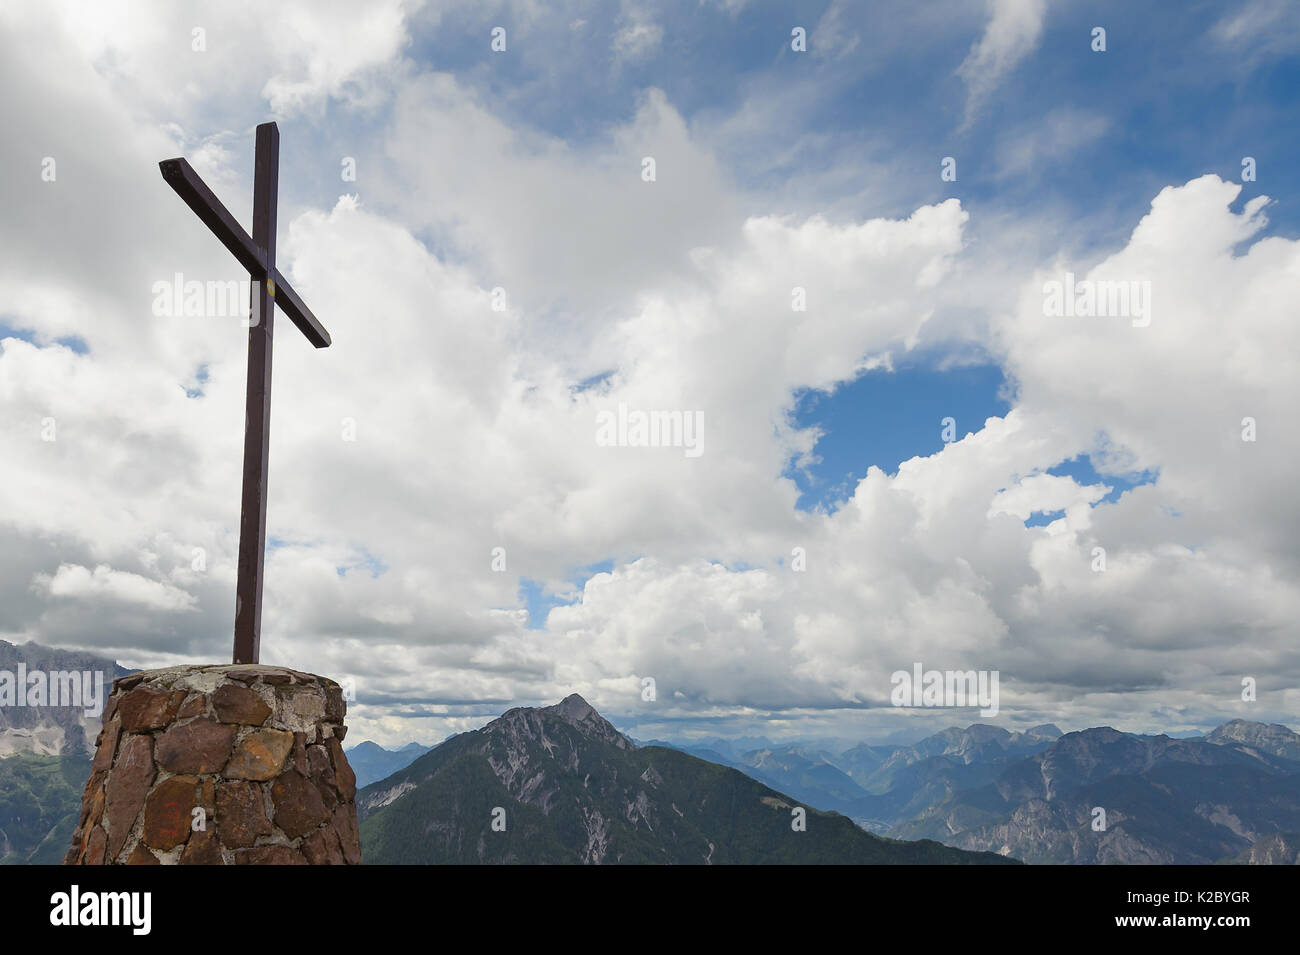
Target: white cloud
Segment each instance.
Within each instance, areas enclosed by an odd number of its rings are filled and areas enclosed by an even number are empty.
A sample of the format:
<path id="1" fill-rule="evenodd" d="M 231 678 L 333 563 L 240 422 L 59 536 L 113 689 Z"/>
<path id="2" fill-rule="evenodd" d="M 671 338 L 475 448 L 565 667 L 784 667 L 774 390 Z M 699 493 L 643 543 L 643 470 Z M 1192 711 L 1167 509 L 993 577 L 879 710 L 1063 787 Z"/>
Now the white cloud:
<path id="1" fill-rule="evenodd" d="M 26 33 L 38 47 L 67 41 L 76 57 L 128 99 L 148 109 L 175 115 L 197 114 L 215 105 L 265 96 L 274 114 L 283 116 L 320 107 L 330 97 L 357 104 L 371 104 L 409 41 L 407 23 L 424 5 L 424 0 L 378 0 L 360 5 L 349 0 L 283 0 L 271 6 L 248 0 L 196 7 L 157 0 L 106 0 L 89 5 L 69 0 L 48 3 L 8 5 L 1 17 L 16 39 Z"/>
<path id="2" fill-rule="evenodd" d="M 844 0 L 832 0 L 812 31 L 810 51 L 814 56 L 836 58 L 843 57 L 851 53 L 859 47 L 861 36 L 852 26 L 859 20 L 857 16 L 849 11 Z"/>
<path id="3" fill-rule="evenodd" d="M 1093 506 L 1111 490 L 1105 485 L 1080 486 L 1071 477 L 1046 474 L 1035 474 L 1021 480 L 1011 487 L 998 493 L 993 500 L 987 516 L 991 518 L 1001 514 L 1009 514 L 1026 521 L 1035 513 L 1050 513 L 1074 508 L 1080 505 Z M 1081 513 L 1086 514 L 1086 506 Z"/>
<path id="4" fill-rule="evenodd" d="M 1300 270 L 1300 242 L 1264 238 L 1239 256 L 1232 251 L 1262 226 L 1257 202 L 1234 214 L 1228 207 L 1240 188 L 1209 177 L 1161 193 L 1125 248 L 1085 275 L 1139 275 L 1152 279 L 1160 303 L 1150 328 L 1095 319 L 1047 319 L 1042 312 L 1041 276 L 1028 280 L 1020 307 L 1000 323 L 1009 368 L 1023 386 L 1017 409 L 935 455 L 906 462 L 892 478 L 872 468 L 848 506 L 829 518 L 809 518 L 786 542 L 806 548 L 809 568 L 803 574 L 776 567 L 774 546 L 760 569 L 725 571 L 715 565 L 639 565 L 589 584 L 580 605 L 551 613 L 550 628 L 590 649 L 591 665 L 573 676 L 614 702 L 624 691 L 608 682 L 618 671 L 658 676 L 664 716 L 673 711 L 674 689 L 694 704 L 739 704 L 738 684 L 763 688 L 763 705 L 822 708 L 836 701 L 879 704 L 887 695 L 889 672 L 916 659 L 941 668 L 992 667 L 1003 673 L 1004 707 L 1024 717 L 1124 724 L 1126 713 L 1187 712 L 1201 706 L 1232 708 L 1243 675 L 1254 675 L 1276 691 L 1295 679 L 1261 667 L 1293 641 L 1300 594 L 1294 584 L 1296 505 L 1286 489 L 1300 460 L 1294 436 L 1278 432 L 1267 446 L 1240 441 L 1239 408 L 1251 408 L 1262 420 L 1283 421 L 1296 400 L 1297 341 L 1284 317 Z M 1107 489 L 1040 472 L 1086 450 L 1104 470 L 1107 460 L 1160 472 L 1156 482 L 1094 507 Z M 1025 528 L 1030 512 L 1064 509 L 1067 515 L 1049 527 Z M 1109 553 L 1105 572 L 1092 568 L 1096 545 Z M 749 671 L 757 662 L 777 660 L 763 680 Z M 1223 656 L 1225 633 L 1242 652 Z"/>
<path id="5" fill-rule="evenodd" d="M 1099 113 L 1068 107 L 1060 107 L 1049 112 L 1030 126 L 1017 130 L 1004 138 L 998 148 L 998 174 L 1003 177 L 1039 174 L 1051 174 L 1053 162 L 1067 158 L 1100 139 L 1109 131 L 1111 124 L 1109 118 Z"/>
<path id="6" fill-rule="evenodd" d="M 1037 45 L 1042 33 L 1047 4 L 1045 0 L 989 0 L 991 16 L 983 33 L 957 71 L 968 88 L 965 123 L 969 124 L 986 103 L 994 90 Z"/>
<path id="7" fill-rule="evenodd" d="M 655 23 L 638 19 L 634 19 L 620 28 L 614 37 L 611 48 L 617 60 L 635 61 L 647 58 L 655 53 L 662 43 L 664 32 L 662 27 Z"/>
<path id="8" fill-rule="evenodd" d="M 408 41 L 407 22 L 423 5 L 423 0 L 386 0 L 358 4 L 350 0 L 335 0 L 327 5 L 315 0 L 298 5 L 277 5 L 275 26 L 281 37 L 293 37 L 292 42 L 277 45 L 280 70 L 268 79 L 262 90 L 273 112 L 285 115 L 316 103 L 325 97 L 341 98 L 359 104 L 374 104 L 381 87 L 372 82 L 376 72 L 387 79 L 389 66 L 401 56 Z"/>
<path id="9" fill-rule="evenodd" d="M 265 94 L 296 110 L 348 92 L 373 64 L 392 96 L 356 194 L 280 217 L 280 264 L 335 337 L 331 349 L 314 351 L 284 322 L 276 353 L 264 657 L 359 682 L 354 734 L 396 743 L 466 728 L 514 701 L 553 699 L 575 690 L 627 718 L 751 718 L 759 711 L 856 732 L 898 714 L 882 708 L 892 670 L 911 665 L 999 668 L 1008 718 L 1080 725 L 1228 707 L 1244 673 L 1278 688 L 1296 684 L 1296 440 L 1289 426 L 1300 369 L 1290 310 L 1300 291 L 1300 242 L 1262 237 L 1266 199 L 1232 212 L 1239 188 L 1210 176 L 1161 191 L 1127 242 L 1100 261 L 1027 266 L 1022 251 L 983 275 L 965 249 L 970 214 L 957 200 L 917 205 L 900 218 L 792 215 L 741 190 L 665 93 L 649 89 L 624 121 L 575 143 L 508 121 L 466 82 L 404 66 L 395 18 L 351 58 L 314 68 L 310 54 L 211 89 L 217 111 Z M 150 316 L 150 283 L 173 272 L 231 278 L 238 269 L 157 178 L 156 161 L 183 151 L 188 92 L 136 88 L 174 52 L 153 30 L 103 41 L 7 13 L 18 40 L 6 43 L 0 78 L 38 77 L 41 109 L 11 105 L 13 135 L 0 142 L 7 169 L 51 150 L 61 160 L 58 184 L 10 189 L 0 231 L 0 295 L 15 336 L 1 350 L 0 633 L 107 649 L 131 666 L 226 656 L 232 616 L 246 341 L 236 322 Z M 882 369 L 932 328 L 935 311 L 956 301 L 992 316 L 971 333 L 1017 383 L 1016 407 L 935 454 L 867 473 L 835 514 L 800 512 L 789 464 L 816 452 L 814 436 L 788 419 L 798 389 L 834 389 L 873 362 Z M 1042 284 L 1069 269 L 1084 278 L 1151 281 L 1152 324 L 1043 317 Z M 596 446 L 596 412 L 617 406 L 704 411 L 706 454 Z M 1000 6 L 971 61 L 1002 77 L 1037 36 L 1033 4 L 1015 17 Z M 206 122 L 190 153 L 222 191 L 246 197 L 249 176 L 230 161 L 248 135 Z M 609 560 L 613 571 L 578 583 L 574 601 L 527 630 L 520 577 L 564 593 L 576 569 Z M 1023 168 L 1062 147 L 1057 133 L 1007 145 L 1005 168 Z M 1104 484 L 1089 487 L 1042 472 L 1090 451 Z M 1159 480 L 1100 504 L 1109 474 L 1141 467 Z M 1013 221 L 991 239 L 1007 249 L 1050 240 Z M 1032 511 L 1066 511 L 1049 528 L 1023 526 Z M 653 712 L 639 702 L 642 676 L 660 687 Z M 1258 419 L 1259 441 L 1239 440 L 1245 415 Z M 71 334 L 88 342 L 85 355 L 51 342 Z M 657 182 L 639 178 L 644 155 L 657 158 Z M 508 572 L 490 569 L 496 546 L 507 549 Z M 1090 569 L 1095 546 L 1107 549 L 1106 573 Z M 507 289 L 506 311 L 491 310 L 493 287 Z M 807 553 L 807 571 L 788 568 L 794 547 Z M 793 288 L 806 289 L 807 311 L 791 309 Z M 43 419 L 54 418 L 58 440 L 41 440 Z M 325 62 L 336 39 L 312 40 Z M 204 367 L 202 396 L 186 397 Z"/>
<path id="10" fill-rule="evenodd" d="M 192 595 L 177 587 L 135 574 L 114 570 L 103 563 L 92 570 L 79 565 L 61 564 L 53 576 L 37 575 L 32 584 L 45 590 L 51 597 L 75 599 L 104 599 L 140 605 L 147 608 L 165 611 L 185 611 L 195 609 L 196 601 Z"/>
<path id="11" fill-rule="evenodd" d="M 1300 49 L 1300 25 L 1294 15 L 1294 5 L 1286 0 L 1250 0 L 1245 3 L 1237 5 L 1209 28 L 1209 37 L 1217 44 L 1228 49 L 1235 55 L 1239 69 L 1244 73 L 1258 66 L 1261 61 L 1289 55 Z"/>

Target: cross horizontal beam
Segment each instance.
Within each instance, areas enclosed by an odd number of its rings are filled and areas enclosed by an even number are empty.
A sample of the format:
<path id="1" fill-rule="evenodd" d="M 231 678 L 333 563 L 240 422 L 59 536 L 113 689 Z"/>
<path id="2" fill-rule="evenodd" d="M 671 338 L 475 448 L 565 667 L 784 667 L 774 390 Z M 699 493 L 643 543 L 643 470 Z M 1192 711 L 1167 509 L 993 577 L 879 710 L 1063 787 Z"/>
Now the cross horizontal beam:
<path id="1" fill-rule="evenodd" d="M 248 235 L 183 157 L 160 162 L 159 167 L 164 179 L 248 271 L 255 282 L 267 278 L 265 251 Z M 322 348 L 331 345 L 331 337 L 278 269 L 273 269 L 274 297 L 276 303 L 315 347 Z"/>

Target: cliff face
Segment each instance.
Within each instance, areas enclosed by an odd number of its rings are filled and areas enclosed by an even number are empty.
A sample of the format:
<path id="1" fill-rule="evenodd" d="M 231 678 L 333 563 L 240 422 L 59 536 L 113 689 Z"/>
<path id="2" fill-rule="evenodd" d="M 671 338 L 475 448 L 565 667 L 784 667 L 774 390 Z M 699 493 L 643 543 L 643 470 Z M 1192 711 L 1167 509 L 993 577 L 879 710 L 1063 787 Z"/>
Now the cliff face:
<path id="1" fill-rule="evenodd" d="M 733 769 L 662 747 L 637 748 L 576 694 L 550 707 L 513 709 L 482 729 L 452 738 L 401 771 L 357 794 L 364 858 L 369 863 L 590 863 L 961 863 L 1006 861 L 996 856 L 965 853 L 930 842 L 909 844 L 882 839 L 860 830 L 846 817 L 809 808 Z"/>
<path id="2" fill-rule="evenodd" d="M 966 849 L 1005 852 L 1032 863 L 1136 864 L 1207 864 L 1238 857 L 1246 862 L 1285 856 L 1293 840 L 1270 841 L 1272 836 L 1300 830 L 1300 762 L 1290 758 L 1300 737 L 1285 727 L 1233 721 L 1203 738 L 1179 739 L 1128 735 L 1106 726 L 1065 735 L 1042 752 L 1012 764 L 988 784 L 953 793 L 889 832 L 900 838 L 930 837 Z M 1096 818 L 1105 828 L 1094 828 Z"/>
<path id="3" fill-rule="evenodd" d="M 1206 741 L 1222 745 L 1234 745 L 1241 748 L 1300 762 L 1300 735 L 1280 724 L 1267 724 L 1237 719 L 1224 724 L 1205 736 Z"/>
<path id="4" fill-rule="evenodd" d="M 1232 864 L 1269 865 L 1293 865 L 1300 864 L 1300 833 L 1283 833 L 1264 837 L 1257 842 L 1248 850 L 1231 860 Z"/>
<path id="5" fill-rule="evenodd" d="M 65 755 L 88 758 L 93 755 L 95 739 L 100 729 L 99 716 L 114 680 L 131 672 L 106 658 L 86 652 L 51 649 L 31 643 L 20 646 L 0 640 L 0 757 L 21 753 L 49 756 Z M 77 705 L 49 705 L 56 698 L 50 687 L 53 674 L 92 675 L 92 682 L 98 689 L 98 706 L 89 717 L 83 700 Z M 40 697 L 34 695 L 33 679 L 41 684 Z M 33 699 L 42 699 L 44 704 L 31 705 Z M 78 695 L 84 686 L 78 685 Z M 102 675 L 102 681 L 93 678 Z"/>
<path id="6" fill-rule="evenodd" d="M 86 652 L 51 649 L 31 643 L 20 646 L 0 640 L 0 863 L 55 864 L 61 860 L 79 817 L 81 791 L 89 772 L 102 709 L 115 678 L 129 673 L 111 660 Z M 72 692 L 75 679 L 76 705 L 63 705 L 65 692 Z M 87 687 L 98 700 L 82 698 Z"/>

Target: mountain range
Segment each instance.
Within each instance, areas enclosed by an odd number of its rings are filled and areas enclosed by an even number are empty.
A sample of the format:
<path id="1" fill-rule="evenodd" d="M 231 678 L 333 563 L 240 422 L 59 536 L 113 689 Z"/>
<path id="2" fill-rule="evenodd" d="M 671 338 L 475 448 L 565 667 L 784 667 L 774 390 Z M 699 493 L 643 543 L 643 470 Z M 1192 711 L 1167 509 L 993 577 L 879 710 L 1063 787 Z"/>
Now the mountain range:
<path id="1" fill-rule="evenodd" d="M 838 754 L 798 746 L 761 748 L 728 759 L 711 750 L 684 749 L 736 768 L 813 806 L 843 813 L 865 828 L 900 840 L 930 838 L 955 847 L 1003 853 L 1030 863 L 1252 863 L 1294 860 L 1300 829 L 1300 736 L 1284 725 L 1232 720 L 1202 737 L 1142 736 L 1103 726 L 1067 734 L 1048 724 L 1017 733 L 984 724 L 948 729 L 908 746 L 857 746 Z"/>
<path id="2" fill-rule="evenodd" d="M 1300 858 L 1300 734 L 1280 724 L 1233 720 L 1202 736 L 1178 739 L 1096 727 L 1066 734 L 1048 723 L 1019 733 L 982 723 L 947 729 L 907 745 L 818 741 L 782 744 L 760 736 L 641 744 L 624 737 L 576 695 L 553 707 L 513 709 L 483 728 L 429 748 L 413 743 L 392 751 L 364 741 L 347 751 L 360 785 L 363 850 L 368 861 L 611 861 L 632 862 L 987 861 L 989 852 L 1032 863 L 1170 863 L 1295 864 Z M 58 862 L 75 825 L 99 721 L 76 707 L 0 705 L 0 864 Z M 101 671 L 107 684 L 130 671 L 96 655 L 0 641 L 0 671 Z M 497 808 L 504 810 L 504 832 L 483 823 Z M 794 809 L 805 809 L 804 832 L 792 828 Z"/>
<path id="3" fill-rule="evenodd" d="M 86 717 L 84 707 L 40 705 L 0 705 L 0 864 L 57 864 L 62 860 L 79 817 L 82 792 L 89 775 L 94 742 L 101 726 L 97 716 Z M 20 646 L 0 640 L 0 669 L 17 681 L 18 673 L 85 672 L 103 674 L 101 707 L 115 678 L 131 673 L 113 661 L 90 653 L 47 648 L 32 642 Z"/>
<path id="4" fill-rule="evenodd" d="M 766 784 L 820 808 L 843 813 L 868 830 L 883 834 L 953 791 L 989 782 L 1014 759 L 1043 750 L 1063 734 L 1050 724 L 1017 733 L 985 724 L 974 724 L 966 729 L 950 728 L 910 745 L 860 744 L 839 753 L 800 745 L 784 746 L 765 741 L 764 747 L 723 756 L 716 740 L 700 746 L 660 743 L 737 769 Z"/>
<path id="5" fill-rule="evenodd" d="M 0 707 L 0 757 L 21 753 L 55 756 L 65 754 L 93 756 L 94 743 L 100 727 L 97 716 L 86 717 L 82 707 L 39 705 L 14 705 L 9 701 Z M 49 674 L 54 672 L 89 673 L 102 676 L 98 702 L 101 709 L 115 678 L 132 673 L 109 659 L 91 653 L 48 648 L 32 642 L 18 646 L 0 639 L 0 671 L 17 677 L 18 672 Z"/>
<path id="6" fill-rule="evenodd" d="M 900 838 L 940 838 L 949 845 L 1006 852 L 1033 863 L 1127 863 L 1205 864 L 1249 856 L 1257 842 L 1300 830 L 1300 763 L 1293 759 L 1300 737 L 1285 727 L 1234 721 L 1201 738 L 1182 739 L 1126 734 L 1106 726 L 1067 734 L 1039 753 L 1013 761 L 987 782 L 949 793 L 889 832 Z"/>
<path id="7" fill-rule="evenodd" d="M 371 741 L 364 741 L 346 750 L 347 759 L 356 776 L 356 786 L 362 787 L 395 773 L 432 748 L 412 742 L 398 749 L 392 750 L 386 749 Z"/>
<path id="8" fill-rule="evenodd" d="M 552 707 L 513 709 L 481 729 L 452 737 L 402 770 L 357 793 L 364 862 L 392 864 L 570 863 L 641 864 L 977 864 L 1012 862 L 999 854 L 958 851 L 933 841 L 902 842 L 867 833 L 845 816 L 808 807 L 738 771 L 667 747 L 634 745 L 575 693 Z"/>

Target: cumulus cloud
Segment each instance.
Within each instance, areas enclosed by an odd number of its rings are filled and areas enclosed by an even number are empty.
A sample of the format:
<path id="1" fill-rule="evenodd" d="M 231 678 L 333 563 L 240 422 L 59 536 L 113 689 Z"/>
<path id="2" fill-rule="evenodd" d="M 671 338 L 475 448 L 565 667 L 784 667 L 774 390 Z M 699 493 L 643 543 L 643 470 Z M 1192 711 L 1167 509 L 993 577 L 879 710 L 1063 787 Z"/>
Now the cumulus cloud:
<path id="1" fill-rule="evenodd" d="M 257 76 L 253 95 L 310 114 L 312 104 L 349 102 L 352 78 L 392 68 L 365 184 L 332 201 L 281 213 L 280 264 L 333 334 L 334 347 L 313 351 L 285 321 L 276 351 L 263 659 L 357 680 L 356 734 L 394 743 L 469 728 L 513 703 L 552 700 L 575 690 L 631 725 L 754 723 L 861 734 L 899 715 L 887 706 L 890 673 L 918 661 L 937 668 L 998 668 L 1007 719 L 1174 729 L 1232 709 L 1244 674 L 1281 693 L 1297 682 L 1296 440 L 1285 422 L 1299 397 L 1300 360 L 1287 309 L 1296 299 L 1300 242 L 1266 236 L 1266 198 L 1236 206 L 1240 188 L 1210 175 L 1161 190 L 1126 242 L 1089 261 L 1005 262 L 997 282 L 968 273 L 970 211 L 956 199 L 913 205 L 903 216 L 830 216 L 756 207 L 664 91 L 646 89 L 618 122 L 572 142 L 503 118 L 489 96 L 451 75 L 400 67 L 402 22 L 392 5 L 353 59 L 291 60 Z M 159 37 L 122 38 L 132 57 L 43 19 L 6 14 L 19 37 L 48 31 L 40 55 L 53 65 L 42 110 L 15 106 L 0 156 L 20 169 L 33 141 L 60 157 L 58 184 L 15 191 L 0 230 L 0 295 L 10 333 L 1 343 L 0 636 L 103 649 L 136 667 L 227 656 L 233 607 L 246 337 L 234 319 L 153 316 L 150 284 L 175 272 L 228 279 L 238 268 L 157 178 L 156 160 L 185 151 L 186 91 L 146 95 L 135 88 Z M 990 312 L 978 342 L 1015 383 L 1014 407 L 936 453 L 865 473 L 837 511 L 803 512 L 790 471 L 816 456 L 818 431 L 794 424 L 795 395 L 887 371 L 933 328 L 935 311 L 956 300 Z M 693 459 L 670 447 L 601 447 L 597 416 L 619 407 L 703 414 L 707 452 Z M 1150 282 L 1152 321 L 1044 315 L 1043 286 L 1070 271 L 1080 280 Z M 965 70 L 972 88 L 1007 72 L 1041 28 L 1041 4 L 1001 4 Z M 222 193 L 247 198 L 247 131 L 208 122 L 193 152 Z M 519 589 L 525 578 L 561 601 L 544 619 L 530 618 Z M 1009 148 L 1006 169 L 1053 154 L 1055 133 Z M 1101 477 L 1091 485 L 1045 472 L 1086 453 Z M 11 43 L 0 76 L 14 81 L 33 65 L 29 45 Z M 1104 501 L 1121 476 L 1141 469 L 1157 479 Z M 1258 441 L 1241 441 L 1242 418 L 1258 422 Z M 1048 526 L 1026 527 L 1029 515 L 1061 511 Z M 653 709 L 640 696 L 647 676 L 659 689 Z M 217 85 L 211 99 L 232 103 L 243 93 Z M 656 181 L 640 177 L 644 156 L 656 158 Z"/>
<path id="2" fill-rule="evenodd" d="M 1261 201 L 1229 211 L 1239 187 L 1207 177 L 1161 193 L 1125 248 L 1082 275 L 1143 277 L 1153 282 L 1160 305 L 1151 326 L 1139 329 L 1122 319 L 1044 317 L 1040 276 L 1026 282 L 1022 303 L 998 328 L 1008 364 L 1023 388 L 1017 409 L 930 457 L 905 462 L 893 478 L 873 468 L 846 507 L 825 519 L 808 518 L 788 542 L 807 551 L 807 570 L 799 574 L 770 557 L 762 568 L 728 570 L 717 564 L 636 565 L 590 582 L 578 604 L 551 612 L 549 627 L 581 642 L 591 659 L 581 681 L 612 698 L 627 690 L 618 673 L 655 676 L 668 705 L 736 706 L 758 698 L 737 688 L 762 686 L 763 706 L 802 709 L 883 706 L 891 671 L 917 661 L 942 668 L 993 668 L 1002 672 L 1004 705 L 1024 716 L 1060 717 L 1067 697 L 1072 720 L 1125 723 L 1125 713 L 1161 712 L 1171 719 L 1207 703 L 1231 712 L 1244 675 L 1253 675 L 1281 694 L 1293 677 L 1260 671 L 1259 660 L 1296 658 L 1289 648 L 1300 597 L 1292 584 L 1294 505 L 1283 489 L 1300 460 L 1295 441 L 1280 434 L 1266 447 L 1241 441 L 1238 409 L 1248 406 L 1270 421 L 1294 401 L 1296 343 L 1282 317 L 1296 277 L 1297 242 L 1263 238 L 1238 256 L 1233 250 L 1262 227 Z M 1107 485 L 1086 486 L 1041 471 L 1086 451 L 1121 474 L 1135 467 L 1159 471 L 1159 479 L 1103 504 Z M 1030 513 L 1060 510 L 1066 515 L 1045 528 L 1023 526 Z M 1241 652 L 1225 658 L 1222 641 L 1231 632 Z M 1104 570 L 1096 568 L 1095 547 L 1106 550 Z M 750 671 L 771 662 L 765 680 Z"/>
<path id="3" fill-rule="evenodd" d="M 1009 514 L 1026 521 L 1034 513 L 1049 513 L 1066 510 L 1081 505 L 1091 506 L 1106 496 L 1110 489 L 1104 485 L 1079 485 L 1072 478 L 1040 473 L 1025 477 L 1010 488 L 999 492 L 994 498 L 987 516 L 991 518 L 1001 514 Z"/>
<path id="4" fill-rule="evenodd" d="M 408 23 L 425 5 L 425 0 L 386 0 L 360 5 L 344 0 L 287 0 L 270 7 L 248 0 L 196 8 L 154 0 L 87 4 L 62 2 L 8 5 L 1 17 L 15 39 L 25 34 L 57 38 L 77 60 L 142 107 L 163 114 L 194 118 L 238 102 L 265 97 L 273 113 L 282 116 L 320 108 L 329 97 L 356 105 L 373 105 L 409 41 Z"/>
<path id="5" fill-rule="evenodd" d="M 141 605 L 149 608 L 167 611 L 191 610 L 195 608 L 195 598 L 180 588 L 132 573 L 116 571 L 106 565 L 98 565 L 93 570 L 79 565 L 61 564 L 53 576 L 37 574 L 33 583 L 54 598 L 100 598 Z"/>

